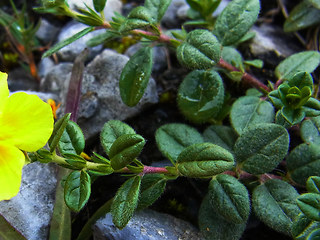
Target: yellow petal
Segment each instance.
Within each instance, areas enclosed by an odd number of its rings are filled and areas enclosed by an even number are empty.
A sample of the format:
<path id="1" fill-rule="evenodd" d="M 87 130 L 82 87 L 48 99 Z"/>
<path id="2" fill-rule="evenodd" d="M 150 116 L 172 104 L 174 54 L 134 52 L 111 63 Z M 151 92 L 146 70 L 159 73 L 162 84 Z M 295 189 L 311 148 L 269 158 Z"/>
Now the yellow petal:
<path id="1" fill-rule="evenodd" d="M 23 153 L 17 148 L 5 142 L 0 142 L 0 197 L 0 201 L 4 200 L 8 200 L 16 195 L 19 191 L 21 182 L 22 168 L 25 162 L 25 157 Z"/>
<path id="2" fill-rule="evenodd" d="M 7 74 L 2 72 L 0 72 L 0 114 L 1 114 L 3 107 L 9 95 L 8 85 L 7 82 Z"/>
<path id="3" fill-rule="evenodd" d="M 45 145 L 51 135 L 53 128 L 53 114 L 50 105 L 44 102 L 36 95 L 29 95 L 23 92 L 19 92 L 11 95 L 6 102 L 1 116 L 0 117 L 0 140 L 6 141 L 19 148 L 19 149 L 31 152 L 37 150 Z"/>

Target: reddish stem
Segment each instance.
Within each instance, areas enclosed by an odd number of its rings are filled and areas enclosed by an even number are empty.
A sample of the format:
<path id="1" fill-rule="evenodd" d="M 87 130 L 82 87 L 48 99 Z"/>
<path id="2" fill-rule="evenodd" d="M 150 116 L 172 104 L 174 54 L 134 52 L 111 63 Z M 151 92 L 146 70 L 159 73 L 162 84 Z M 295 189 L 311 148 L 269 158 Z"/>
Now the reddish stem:
<path id="1" fill-rule="evenodd" d="M 166 174 L 170 172 L 165 168 L 161 167 L 154 167 L 148 166 L 144 166 L 144 169 L 142 173 L 144 174 L 157 173 L 162 173 Z"/>
<path id="2" fill-rule="evenodd" d="M 249 74 L 245 72 L 246 73 L 243 73 L 242 79 L 247 83 L 256 88 L 259 90 L 263 89 L 264 90 L 268 92 L 272 91 L 266 85 L 261 82 L 256 78 Z M 240 70 L 235 67 L 227 62 L 221 58 L 220 59 L 218 65 L 223 68 L 228 69 L 226 70 L 240 72 Z"/>

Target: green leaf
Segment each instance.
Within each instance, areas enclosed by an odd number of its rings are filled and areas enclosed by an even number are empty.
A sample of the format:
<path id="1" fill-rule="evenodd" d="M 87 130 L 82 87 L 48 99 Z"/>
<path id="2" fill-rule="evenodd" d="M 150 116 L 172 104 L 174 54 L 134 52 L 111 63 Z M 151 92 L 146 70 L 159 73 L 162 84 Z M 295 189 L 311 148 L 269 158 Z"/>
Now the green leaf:
<path id="1" fill-rule="evenodd" d="M 302 122 L 300 130 L 301 136 L 304 142 L 308 143 L 312 143 L 320 145 L 320 117 L 316 117 L 308 119 L 307 119 Z"/>
<path id="2" fill-rule="evenodd" d="M 283 116 L 281 112 L 281 110 L 280 110 L 278 111 L 277 111 L 275 119 L 275 123 L 284 127 L 287 129 L 288 129 L 293 125 L 289 123 Z"/>
<path id="3" fill-rule="evenodd" d="M 72 36 L 58 43 L 48 50 L 42 55 L 42 58 L 48 57 L 60 50 L 60 49 L 64 47 L 81 38 L 82 37 L 95 29 L 94 27 L 88 27 L 86 28 Z"/>
<path id="4" fill-rule="evenodd" d="M 64 189 L 64 197 L 66 205 L 73 211 L 75 212 L 79 212 L 84 206 L 87 202 L 90 196 L 91 192 L 91 181 L 90 177 L 86 171 L 74 171 L 70 173 L 65 182 Z"/>
<path id="5" fill-rule="evenodd" d="M 58 146 L 60 152 L 63 156 L 65 153 L 80 154 L 81 154 L 84 149 L 85 145 L 85 139 L 81 129 L 75 122 L 69 120 L 63 132 L 59 141 Z"/>
<path id="6" fill-rule="evenodd" d="M 64 240 L 71 240 L 71 216 L 70 211 L 67 207 L 64 200 L 64 190 L 61 183 L 61 179 L 67 174 L 68 170 L 66 169 L 61 168 L 58 170 L 58 174 L 57 179 L 58 183 L 56 188 L 55 197 L 54 207 L 50 224 L 49 240 L 63 239 Z M 15 239 L 17 238 L 12 238 Z"/>
<path id="7" fill-rule="evenodd" d="M 0 214 L 0 239 L 5 240 L 13 240 L 11 239 L 20 240 L 26 240 L 26 238 L 16 229 Z"/>
<path id="8" fill-rule="evenodd" d="M 102 12 L 104 10 L 106 2 L 108 1 L 106 0 L 93 0 L 94 9 L 98 12 Z"/>
<path id="9" fill-rule="evenodd" d="M 160 23 L 160 22 L 166 11 L 171 2 L 171 0 L 145 0 L 144 6 L 148 9 L 151 14 L 152 15 L 155 22 Z"/>
<path id="10" fill-rule="evenodd" d="M 184 115 L 187 118 L 193 122 L 198 123 L 204 122 L 215 116 L 220 110 L 224 100 L 224 91 L 223 82 L 221 78 L 217 72 L 214 71 L 196 70 L 187 75 L 184 79 L 179 88 L 178 93 L 177 101 L 179 109 Z"/>
<path id="11" fill-rule="evenodd" d="M 258 97 L 254 96 L 244 96 L 237 99 L 232 106 L 230 114 L 230 118 L 232 126 L 240 136 L 244 130 L 249 126 L 259 123 L 270 123 L 274 121 L 274 108 L 269 102 L 262 100 Z"/>
<path id="12" fill-rule="evenodd" d="M 312 193 L 316 193 L 320 194 L 320 177 L 316 176 L 312 176 L 310 177 L 309 177 L 306 183 L 306 187 L 308 191 L 308 192 Z"/>
<path id="13" fill-rule="evenodd" d="M 309 218 L 313 220 L 320 221 L 320 194 L 318 193 L 307 193 L 300 195 L 297 199 L 297 203 L 301 211 Z"/>
<path id="14" fill-rule="evenodd" d="M 217 37 L 223 46 L 231 45 L 235 43 L 243 37 L 250 29 L 257 19 L 260 9 L 260 4 L 259 0 L 234 0 L 227 5 L 227 6 L 218 17 L 215 24 L 213 32 Z"/>
<path id="15" fill-rule="evenodd" d="M 309 234 L 310 234 L 315 230 L 320 228 L 320 222 L 316 221 L 313 221 L 301 213 L 298 216 L 293 223 L 292 228 L 292 236 L 293 236 L 295 240 L 306 240 Z"/>
<path id="16" fill-rule="evenodd" d="M 141 183 L 141 187 L 138 205 L 137 208 L 139 210 L 146 208 L 150 206 L 160 197 L 163 192 L 165 188 L 167 179 L 162 175 L 160 174 L 148 174 L 143 176 Z"/>
<path id="17" fill-rule="evenodd" d="M 64 153 L 65 161 L 64 163 L 59 163 L 60 166 L 74 170 L 81 170 L 86 167 L 86 160 L 80 156 L 79 156 L 75 154 L 69 153 Z"/>
<path id="18" fill-rule="evenodd" d="M 146 88 L 148 84 L 152 69 L 152 47 L 145 47 L 138 50 L 130 59 L 126 64 L 122 71 L 119 82 L 120 92 L 121 97 L 123 102 L 127 105 L 131 107 L 135 106 L 139 101 L 143 95 Z"/>
<path id="19" fill-rule="evenodd" d="M 269 123 L 262 124 L 258 124 L 248 127 L 242 134 L 238 139 L 236 143 L 234 148 L 237 164 L 239 164 L 242 169 L 252 174 L 260 174 L 268 172 L 273 170 L 283 159 L 286 155 L 288 151 L 289 145 L 289 135 L 286 129 L 280 125 Z"/>
<path id="20" fill-rule="evenodd" d="M 315 8 L 306 1 L 302 1 L 301 3 L 295 6 L 295 7 L 290 13 L 284 24 L 284 31 L 287 32 L 291 32 L 300 30 L 311 26 L 320 23 L 320 10 L 316 8 Z"/>
<path id="21" fill-rule="evenodd" d="M 307 240 L 319 240 L 320 238 L 320 228 L 314 230 L 308 235 Z"/>
<path id="22" fill-rule="evenodd" d="M 220 240 L 239 240 L 245 229 L 247 223 L 236 224 L 228 221 L 224 219 L 221 215 L 217 213 L 215 208 L 212 205 L 210 200 L 209 195 L 206 195 L 201 204 L 198 217 L 198 222 L 200 230 L 205 239 Z"/>
<path id="23" fill-rule="evenodd" d="M 140 29 L 145 28 L 151 25 L 153 18 L 152 13 L 147 8 L 143 6 L 139 6 L 139 7 L 134 8 L 128 15 L 127 19 L 124 22 L 120 27 L 119 30 L 120 33 L 125 33 L 130 31 L 134 29 Z"/>
<path id="24" fill-rule="evenodd" d="M 132 217 L 138 203 L 140 185 L 141 183 L 141 178 L 140 176 L 136 176 L 127 180 L 118 190 L 114 198 L 111 208 L 111 213 L 113 218 L 113 222 L 117 228 L 122 229 L 124 228 Z"/>
<path id="25" fill-rule="evenodd" d="M 298 72 L 303 72 L 312 73 L 318 66 L 320 62 L 320 53 L 317 51 L 302 51 L 304 52 L 297 53 L 290 56 L 284 60 L 276 67 L 275 72 L 276 76 L 280 79 L 288 79 Z"/>
<path id="26" fill-rule="evenodd" d="M 177 49 L 177 57 L 180 63 L 185 66 L 192 69 L 206 69 L 210 68 L 214 66 L 219 62 L 220 58 L 221 46 L 219 42 L 213 34 L 207 30 L 197 29 L 189 32 L 185 40 Z"/>
<path id="27" fill-rule="evenodd" d="M 292 109 L 289 107 L 283 107 L 281 110 L 281 114 L 286 121 L 291 125 L 294 125 L 300 123 L 305 117 L 305 113 L 301 108 L 297 109 Z"/>
<path id="28" fill-rule="evenodd" d="M 268 98 L 270 99 L 275 108 L 280 109 L 284 106 L 284 104 L 281 100 L 279 95 L 279 91 L 278 90 L 274 90 L 272 91 L 268 94 Z"/>
<path id="29" fill-rule="evenodd" d="M 236 224 L 245 223 L 248 219 L 250 212 L 250 201 L 248 192 L 245 186 L 241 183 L 235 178 L 231 176 L 223 174 L 220 174 L 215 178 L 210 181 L 209 190 L 208 195 L 209 193 L 210 201 L 212 206 L 216 211 L 220 215 L 226 220 Z"/>
<path id="30" fill-rule="evenodd" d="M 254 59 L 256 60 L 248 60 L 244 61 L 244 65 L 245 64 L 249 66 L 251 66 L 261 69 L 263 66 L 263 61 L 259 59 Z"/>
<path id="31" fill-rule="evenodd" d="M 221 54 L 222 59 L 224 60 L 235 67 L 239 69 L 243 69 L 243 60 L 242 56 L 235 48 L 227 46 L 223 47 Z"/>
<path id="32" fill-rule="evenodd" d="M 69 113 L 65 115 L 55 123 L 53 131 L 51 136 L 49 140 L 48 139 L 48 144 L 50 148 L 50 152 L 52 153 L 58 145 L 59 142 L 62 135 L 63 134 L 66 127 L 70 118 L 71 114 L 72 113 Z"/>
<path id="33" fill-rule="evenodd" d="M 320 176 L 320 157 L 319 146 L 314 144 L 309 144 L 303 143 L 298 146 L 292 150 L 286 160 L 287 164 L 288 172 L 291 178 L 296 182 L 302 185 L 305 185 L 307 180 L 310 176 Z"/>
<path id="34" fill-rule="evenodd" d="M 316 117 L 320 115 L 320 101 L 312 97 L 302 106 L 302 108 L 305 113 L 306 117 Z"/>
<path id="35" fill-rule="evenodd" d="M 202 18 L 206 19 L 211 16 L 214 11 L 219 5 L 221 1 L 222 0 L 187 0 L 187 2 L 191 8 L 195 10 L 200 13 Z"/>
<path id="36" fill-rule="evenodd" d="M 277 179 L 272 179 L 257 187 L 253 190 L 252 199 L 252 205 L 255 213 L 258 218 L 267 225 L 277 231 L 287 235 L 291 235 L 291 226 L 293 221 L 300 211 L 296 203 L 296 199 L 299 195 L 295 189 L 289 184 L 281 180 Z"/>
<path id="37" fill-rule="evenodd" d="M 320 0 L 307 0 L 307 2 L 312 4 L 313 7 L 320 9 Z"/>
<path id="38" fill-rule="evenodd" d="M 197 143 L 199 144 L 194 144 L 184 149 L 179 155 L 177 161 L 177 168 L 180 173 L 184 176 L 189 177 L 210 177 L 214 175 L 218 174 L 231 169 L 234 165 L 234 159 L 232 154 L 228 151 L 220 146 L 209 143 Z"/>
<path id="39" fill-rule="evenodd" d="M 105 123 L 103 127 L 101 132 L 100 137 L 101 144 L 105 152 L 109 155 L 110 149 L 115 140 L 122 135 L 127 134 L 135 134 L 135 131 L 128 125 L 118 120 L 110 120 L 106 123 Z"/>
<path id="40" fill-rule="evenodd" d="M 203 139 L 200 133 L 194 128 L 184 124 L 174 123 L 164 125 L 157 129 L 155 136 L 156 142 L 159 149 L 163 155 L 169 159 L 172 163 L 174 165 L 178 157 L 182 150 L 191 145 L 197 143 L 202 143 Z"/>
<path id="41" fill-rule="evenodd" d="M 86 42 L 86 45 L 89 47 L 94 47 L 98 45 L 102 44 L 118 36 L 119 35 L 115 33 L 109 30 L 105 32 L 96 36 L 95 36 Z"/>
<path id="42" fill-rule="evenodd" d="M 115 170 L 118 170 L 126 166 L 132 162 L 139 155 L 143 148 L 145 144 L 145 139 L 141 136 L 137 134 L 124 134 L 117 138 L 112 145 L 108 154 L 110 158 L 112 168 Z"/>
<path id="43" fill-rule="evenodd" d="M 205 142 L 210 142 L 219 146 L 231 152 L 233 151 L 233 148 L 236 141 L 238 137 L 236 133 L 232 128 L 228 126 L 216 125 L 212 125 L 205 129 L 203 133 L 203 137 Z"/>

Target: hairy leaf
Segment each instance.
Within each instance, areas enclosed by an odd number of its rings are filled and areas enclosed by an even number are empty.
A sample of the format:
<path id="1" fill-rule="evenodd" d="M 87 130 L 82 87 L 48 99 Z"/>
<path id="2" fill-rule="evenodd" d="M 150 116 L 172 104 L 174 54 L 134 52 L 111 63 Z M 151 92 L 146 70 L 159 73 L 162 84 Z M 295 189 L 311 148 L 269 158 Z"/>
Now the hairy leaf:
<path id="1" fill-rule="evenodd" d="M 160 23 L 161 20 L 171 2 L 171 0 L 145 0 L 144 6 L 148 9 L 153 17 L 154 21 Z"/>
<path id="2" fill-rule="evenodd" d="M 318 176 L 312 176 L 310 177 L 309 177 L 306 183 L 306 187 L 308 191 L 308 192 L 312 193 L 316 193 L 320 194 L 320 177 Z"/>
<path id="3" fill-rule="evenodd" d="M 308 217 L 313 220 L 320 221 L 320 194 L 318 193 L 307 193 L 300 195 L 297 199 L 297 203 L 301 211 Z"/>
<path id="4" fill-rule="evenodd" d="M 293 236 L 295 240 L 315 240 L 306 238 L 315 230 L 320 228 L 320 222 L 318 221 L 313 221 L 302 213 L 300 214 L 299 214 L 295 220 L 292 225 L 292 236 Z"/>
<path id="5" fill-rule="evenodd" d="M 150 10 L 143 6 L 138 6 L 140 7 L 136 7 L 129 13 L 127 18 L 121 26 L 120 25 L 119 31 L 120 33 L 124 33 L 130 31 L 134 29 L 139 29 L 144 28 L 150 26 L 153 20 L 153 17 L 151 12 L 150 11 Z"/>
<path id="6" fill-rule="evenodd" d="M 50 148 L 50 152 L 52 153 L 58 145 L 59 142 L 62 135 L 63 134 L 66 127 L 70 118 L 71 114 L 69 113 L 65 115 L 61 118 L 55 123 L 53 131 L 51 136 L 49 140 L 48 139 L 48 144 Z"/>
<path id="7" fill-rule="evenodd" d="M 85 145 L 85 139 L 81 129 L 75 122 L 69 120 L 59 141 L 58 146 L 59 150 L 62 155 L 66 153 L 79 154 L 81 154 L 84 149 Z"/>
<path id="8" fill-rule="evenodd" d="M 193 122 L 199 123 L 204 122 L 215 116 L 220 110 L 224 100 L 224 91 L 223 82 L 221 78 L 217 72 L 214 71 L 196 70 L 186 76 L 180 86 L 178 92 L 177 102 L 180 110 L 186 117 Z"/>
<path id="9" fill-rule="evenodd" d="M 313 143 L 319 145 L 320 145 L 320 117 L 317 117 L 313 118 L 307 119 L 302 122 L 301 129 L 300 127 L 301 136 L 304 142 L 309 143 Z"/>
<path id="10" fill-rule="evenodd" d="M 232 154 L 228 151 L 220 146 L 209 143 L 197 143 L 199 144 L 194 144 L 184 149 L 179 155 L 177 161 L 177 168 L 180 173 L 185 176 L 190 177 L 209 177 L 223 172 L 230 169 L 234 166 L 234 159 Z"/>
<path id="11" fill-rule="evenodd" d="M 296 203 L 296 199 L 299 195 L 295 189 L 289 184 L 281 180 L 277 179 L 272 179 L 259 186 L 254 189 L 252 196 L 252 205 L 255 213 L 257 217 L 267 225 L 277 231 L 291 236 L 291 227 L 293 222 L 295 218 L 300 212 L 298 207 Z"/>
<path id="12" fill-rule="evenodd" d="M 122 229 L 124 228 L 132 217 L 135 210 L 137 206 L 138 200 L 141 181 L 141 177 L 140 176 L 136 176 L 127 180 L 118 190 L 114 198 L 113 202 L 111 206 L 111 213 L 113 218 L 113 222 L 117 228 Z"/>

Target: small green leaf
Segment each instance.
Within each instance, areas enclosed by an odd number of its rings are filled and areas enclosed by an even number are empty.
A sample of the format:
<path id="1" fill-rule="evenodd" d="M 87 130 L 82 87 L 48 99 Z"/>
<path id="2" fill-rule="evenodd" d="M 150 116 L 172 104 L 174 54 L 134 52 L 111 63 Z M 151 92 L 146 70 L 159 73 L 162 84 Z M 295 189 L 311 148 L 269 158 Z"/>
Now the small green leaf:
<path id="1" fill-rule="evenodd" d="M 233 151 L 233 148 L 236 141 L 238 137 L 236 133 L 232 128 L 228 126 L 216 125 L 210 125 L 203 133 L 203 137 L 205 142 L 210 142 L 224 148 L 225 149 L 231 152 Z"/>
<path id="2" fill-rule="evenodd" d="M 65 159 L 65 163 L 60 163 L 59 165 L 66 168 L 74 170 L 81 170 L 86 167 L 86 160 L 80 156 L 79 156 L 75 154 L 69 153 L 65 153 L 64 155 Z"/>
<path id="3" fill-rule="evenodd" d="M 262 68 L 263 66 L 263 61 L 259 59 L 254 59 L 256 60 L 248 60 L 244 61 L 244 64 L 258 68 Z"/>
<path id="4" fill-rule="evenodd" d="M 315 8 L 306 1 L 302 1 L 301 3 L 295 6 L 295 7 L 290 13 L 284 24 L 284 31 L 287 32 L 291 32 L 300 30 L 311 26 L 320 23 L 320 10 L 316 8 Z"/>
<path id="5" fill-rule="evenodd" d="M 111 206 L 111 213 L 113 218 L 113 222 L 117 228 L 122 229 L 124 228 L 132 217 L 138 203 L 139 193 L 141 181 L 141 177 L 140 176 L 136 176 L 127 180 L 118 190 L 114 198 L 113 202 Z"/>
<path id="6" fill-rule="evenodd" d="M 0 214 L 0 239 L 3 240 L 11 240 L 13 239 L 18 240 L 26 240 L 26 238 L 16 229 Z"/>
<path id="7" fill-rule="evenodd" d="M 319 240 L 320 238 L 320 228 L 314 230 L 308 235 L 307 240 Z"/>
<path id="8" fill-rule="evenodd" d="M 187 118 L 193 122 L 198 123 L 204 122 L 215 116 L 220 110 L 224 100 L 224 91 L 223 82 L 221 78 L 217 72 L 214 71 L 196 70 L 186 76 L 179 88 L 177 100 L 179 109 Z"/>
<path id="9" fill-rule="evenodd" d="M 291 236 L 291 226 L 293 221 L 300 211 L 296 203 L 296 199 L 299 195 L 295 189 L 289 184 L 281 180 L 277 179 L 272 179 L 257 187 L 253 190 L 252 199 L 252 205 L 255 213 L 258 218 L 267 225 L 277 231 Z"/>
<path id="10" fill-rule="evenodd" d="M 153 18 L 152 13 L 147 8 L 143 6 L 139 6 L 139 7 L 134 8 L 128 15 L 127 19 L 124 22 L 120 27 L 119 30 L 120 33 L 125 33 L 130 31 L 134 29 L 140 29 L 145 28 L 151 25 Z"/>
<path id="11" fill-rule="evenodd" d="M 218 17 L 215 24 L 213 32 L 217 37 L 223 46 L 231 45 L 235 43 L 243 37 L 250 29 L 257 19 L 260 9 L 260 4 L 259 0 L 234 0 L 227 5 L 227 6 Z"/>
<path id="12" fill-rule="evenodd" d="M 101 132 L 100 137 L 101 144 L 104 149 L 104 150 L 109 156 L 110 149 L 115 140 L 122 135 L 127 134 L 135 134 L 135 131 L 128 125 L 118 120 L 110 120 L 106 123 L 105 123 L 103 127 Z"/>
<path id="13" fill-rule="evenodd" d="M 235 48 L 227 46 L 223 47 L 221 54 L 222 59 L 231 64 L 235 67 L 239 69 L 243 69 L 243 60 L 242 56 Z"/>
<path id="14" fill-rule="evenodd" d="M 307 193 L 300 195 L 297 199 L 297 203 L 301 211 L 308 217 L 313 220 L 320 221 L 320 194 L 318 193 Z"/>
<path id="15" fill-rule="evenodd" d="M 305 113 L 306 117 L 316 117 L 320 115 L 320 101 L 312 97 L 302 106 L 302 108 Z"/>
<path id="16" fill-rule="evenodd" d="M 302 140 L 307 143 L 312 143 L 320 145 L 320 117 L 316 117 L 308 119 L 307 119 L 303 121 L 300 129 L 301 135 Z"/>
<path id="17" fill-rule="evenodd" d="M 320 222 L 316 221 L 312 221 L 311 219 L 307 217 L 302 213 L 300 213 L 295 220 L 292 225 L 292 236 L 293 236 L 295 240 L 306 240 L 309 234 L 310 234 L 315 230 L 320 228 Z M 310 240 L 312 239 L 307 239 Z"/>
<path id="18" fill-rule="evenodd" d="M 71 113 L 69 113 L 65 115 L 55 123 L 53 131 L 51 136 L 49 140 L 48 139 L 48 144 L 50 148 L 50 152 L 52 153 L 55 149 L 57 146 L 62 135 L 63 134 L 67 124 L 68 124 L 69 118 L 70 120 Z"/>
<path id="19" fill-rule="evenodd" d="M 155 22 L 160 23 L 161 20 L 171 2 L 171 0 L 145 0 L 144 6 L 148 9 L 151 14 L 152 15 Z"/>
<path id="20" fill-rule="evenodd" d="M 319 146 L 314 144 L 309 144 L 303 143 L 298 146 L 292 150 L 286 160 L 287 164 L 288 172 L 291 178 L 296 182 L 302 185 L 305 185 L 307 180 L 310 176 L 320 176 L 320 157 Z"/>
<path id="21" fill-rule="evenodd" d="M 141 183 L 141 187 L 138 205 L 137 208 L 139 210 L 146 208 L 150 206 L 160 197 L 163 192 L 165 188 L 167 179 L 162 175 L 160 174 L 148 174 L 143 176 Z"/>
<path id="22" fill-rule="evenodd" d="M 89 47 L 94 47 L 107 42 L 112 39 L 118 36 L 119 35 L 109 30 L 103 33 L 96 36 L 95 36 L 86 42 L 86 45 Z"/>
<path id="23" fill-rule="evenodd" d="M 312 193 L 316 193 L 320 194 L 320 177 L 318 176 L 312 176 L 310 177 L 309 177 L 306 183 L 306 187 L 308 191 L 308 192 Z"/>
<path id="24" fill-rule="evenodd" d="M 277 111 L 275 119 L 275 123 L 284 127 L 287 129 L 288 129 L 293 125 L 289 123 L 283 116 L 281 112 L 281 110 L 280 110 L 278 111 Z"/>
<path id="25" fill-rule="evenodd" d="M 205 239 L 220 240 L 239 240 L 245 229 L 247 223 L 236 224 L 228 221 L 223 218 L 220 214 L 216 212 L 216 209 L 212 205 L 210 200 L 209 195 L 206 195 L 203 200 L 199 210 L 198 221 L 200 230 Z"/>
<path id="26" fill-rule="evenodd" d="M 213 34 L 207 30 L 197 29 L 189 32 L 185 40 L 177 49 L 177 57 L 180 63 L 185 66 L 192 69 L 206 69 L 210 68 L 214 66 L 218 63 L 220 59 L 221 45 Z"/>
<path id="27" fill-rule="evenodd" d="M 275 72 L 276 76 L 280 79 L 288 79 L 298 72 L 304 72 L 311 73 L 316 69 L 320 62 L 320 53 L 317 51 L 302 51 L 304 52 L 297 53 L 290 56 L 284 60 L 276 67 Z"/>
<path id="28" fill-rule="evenodd" d="M 262 124 L 256 124 L 247 128 L 238 139 L 236 143 L 234 148 L 237 164 L 239 164 L 243 170 L 248 172 L 252 174 L 260 174 L 268 172 L 273 170 L 283 159 L 286 155 L 288 151 L 289 145 L 289 135 L 286 129 L 279 125 L 271 123 L 266 123 Z"/>
<path id="29" fill-rule="evenodd" d="M 283 107 L 281 110 L 281 114 L 286 121 L 291 125 L 294 125 L 300 123 L 305 117 L 305 113 L 301 108 L 297 109 L 293 109 L 289 107 Z"/>
<path id="30" fill-rule="evenodd" d="M 108 154 L 110 158 L 112 168 L 115 170 L 118 170 L 126 166 L 132 162 L 139 155 L 143 148 L 145 144 L 145 139 L 141 136 L 137 134 L 124 134 L 117 138 L 112 145 Z"/>
<path id="31" fill-rule="evenodd" d="M 79 212 L 84 206 L 87 202 L 90 196 L 91 192 L 91 181 L 90 177 L 86 171 L 74 171 L 70 173 L 65 182 L 64 189 L 64 197 L 66 205 L 73 211 L 75 212 Z"/>
<path id="32" fill-rule="evenodd" d="M 106 2 L 108 1 L 106 0 L 93 0 L 94 9 L 98 12 L 102 12 L 104 10 Z"/>
<path id="33" fill-rule="evenodd" d="M 269 102 L 262 100 L 258 97 L 252 96 L 244 96 L 237 99 L 232 106 L 230 114 L 230 118 L 232 126 L 240 136 L 244 130 L 249 126 L 259 123 L 270 123 L 274 121 L 274 108 Z"/>
<path id="34" fill-rule="evenodd" d="M 189 177 L 210 177 L 214 175 L 218 174 L 231 169 L 234 165 L 234 159 L 232 154 L 228 151 L 220 146 L 209 143 L 197 143 L 199 144 L 194 144 L 184 149 L 179 155 L 177 161 L 177 168 L 180 173 L 184 176 Z"/>
<path id="35" fill-rule="evenodd" d="M 279 91 L 278 90 L 275 90 L 271 91 L 268 95 L 268 97 L 271 101 L 275 108 L 280 109 L 284 106 L 284 104 L 281 100 L 279 93 Z"/>
<path id="36" fill-rule="evenodd" d="M 184 124 L 174 123 L 164 125 L 157 129 L 155 136 L 157 145 L 162 154 L 169 159 L 172 163 L 174 165 L 178 157 L 182 150 L 191 145 L 197 143 L 202 143 L 203 139 L 200 133 L 196 129 Z"/>
<path id="37" fill-rule="evenodd" d="M 145 47 L 140 49 L 132 56 L 123 69 L 119 80 L 120 94 L 123 102 L 127 105 L 131 107 L 135 106 L 139 101 L 143 95 L 146 88 L 148 84 L 152 69 L 152 47 Z"/>
<path id="38" fill-rule="evenodd" d="M 248 192 L 245 186 L 242 184 L 235 178 L 231 176 L 223 174 L 220 174 L 215 178 L 210 181 L 209 190 L 209 195 L 211 204 L 214 209 L 225 219 L 230 222 L 238 224 L 242 223 L 246 223 L 248 219 L 250 211 L 250 201 Z"/>
<path id="39" fill-rule="evenodd" d="M 320 9 L 320 0 L 307 0 L 307 2 L 312 4 L 313 7 Z"/>
<path id="40" fill-rule="evenodd" d="M 64 47 L 81 38 L 82 37 L 95 29 L 94 27 L 88 27 L 86 28 L 72 36 L 58 43 L 48 50 L 42 55 L 42 58 L 48 57 L 60 50 L 60 49 Z"/>
<path id="41" fill-rule="evenodd" d="M 66 153 L 81 154 L 84 149 L 85 145 L 85 139 L 81 129 L 75 122 L 69 120 L 63 132 L 59 141 L 58 146 L 60 152 L 63 156 Z"/>

